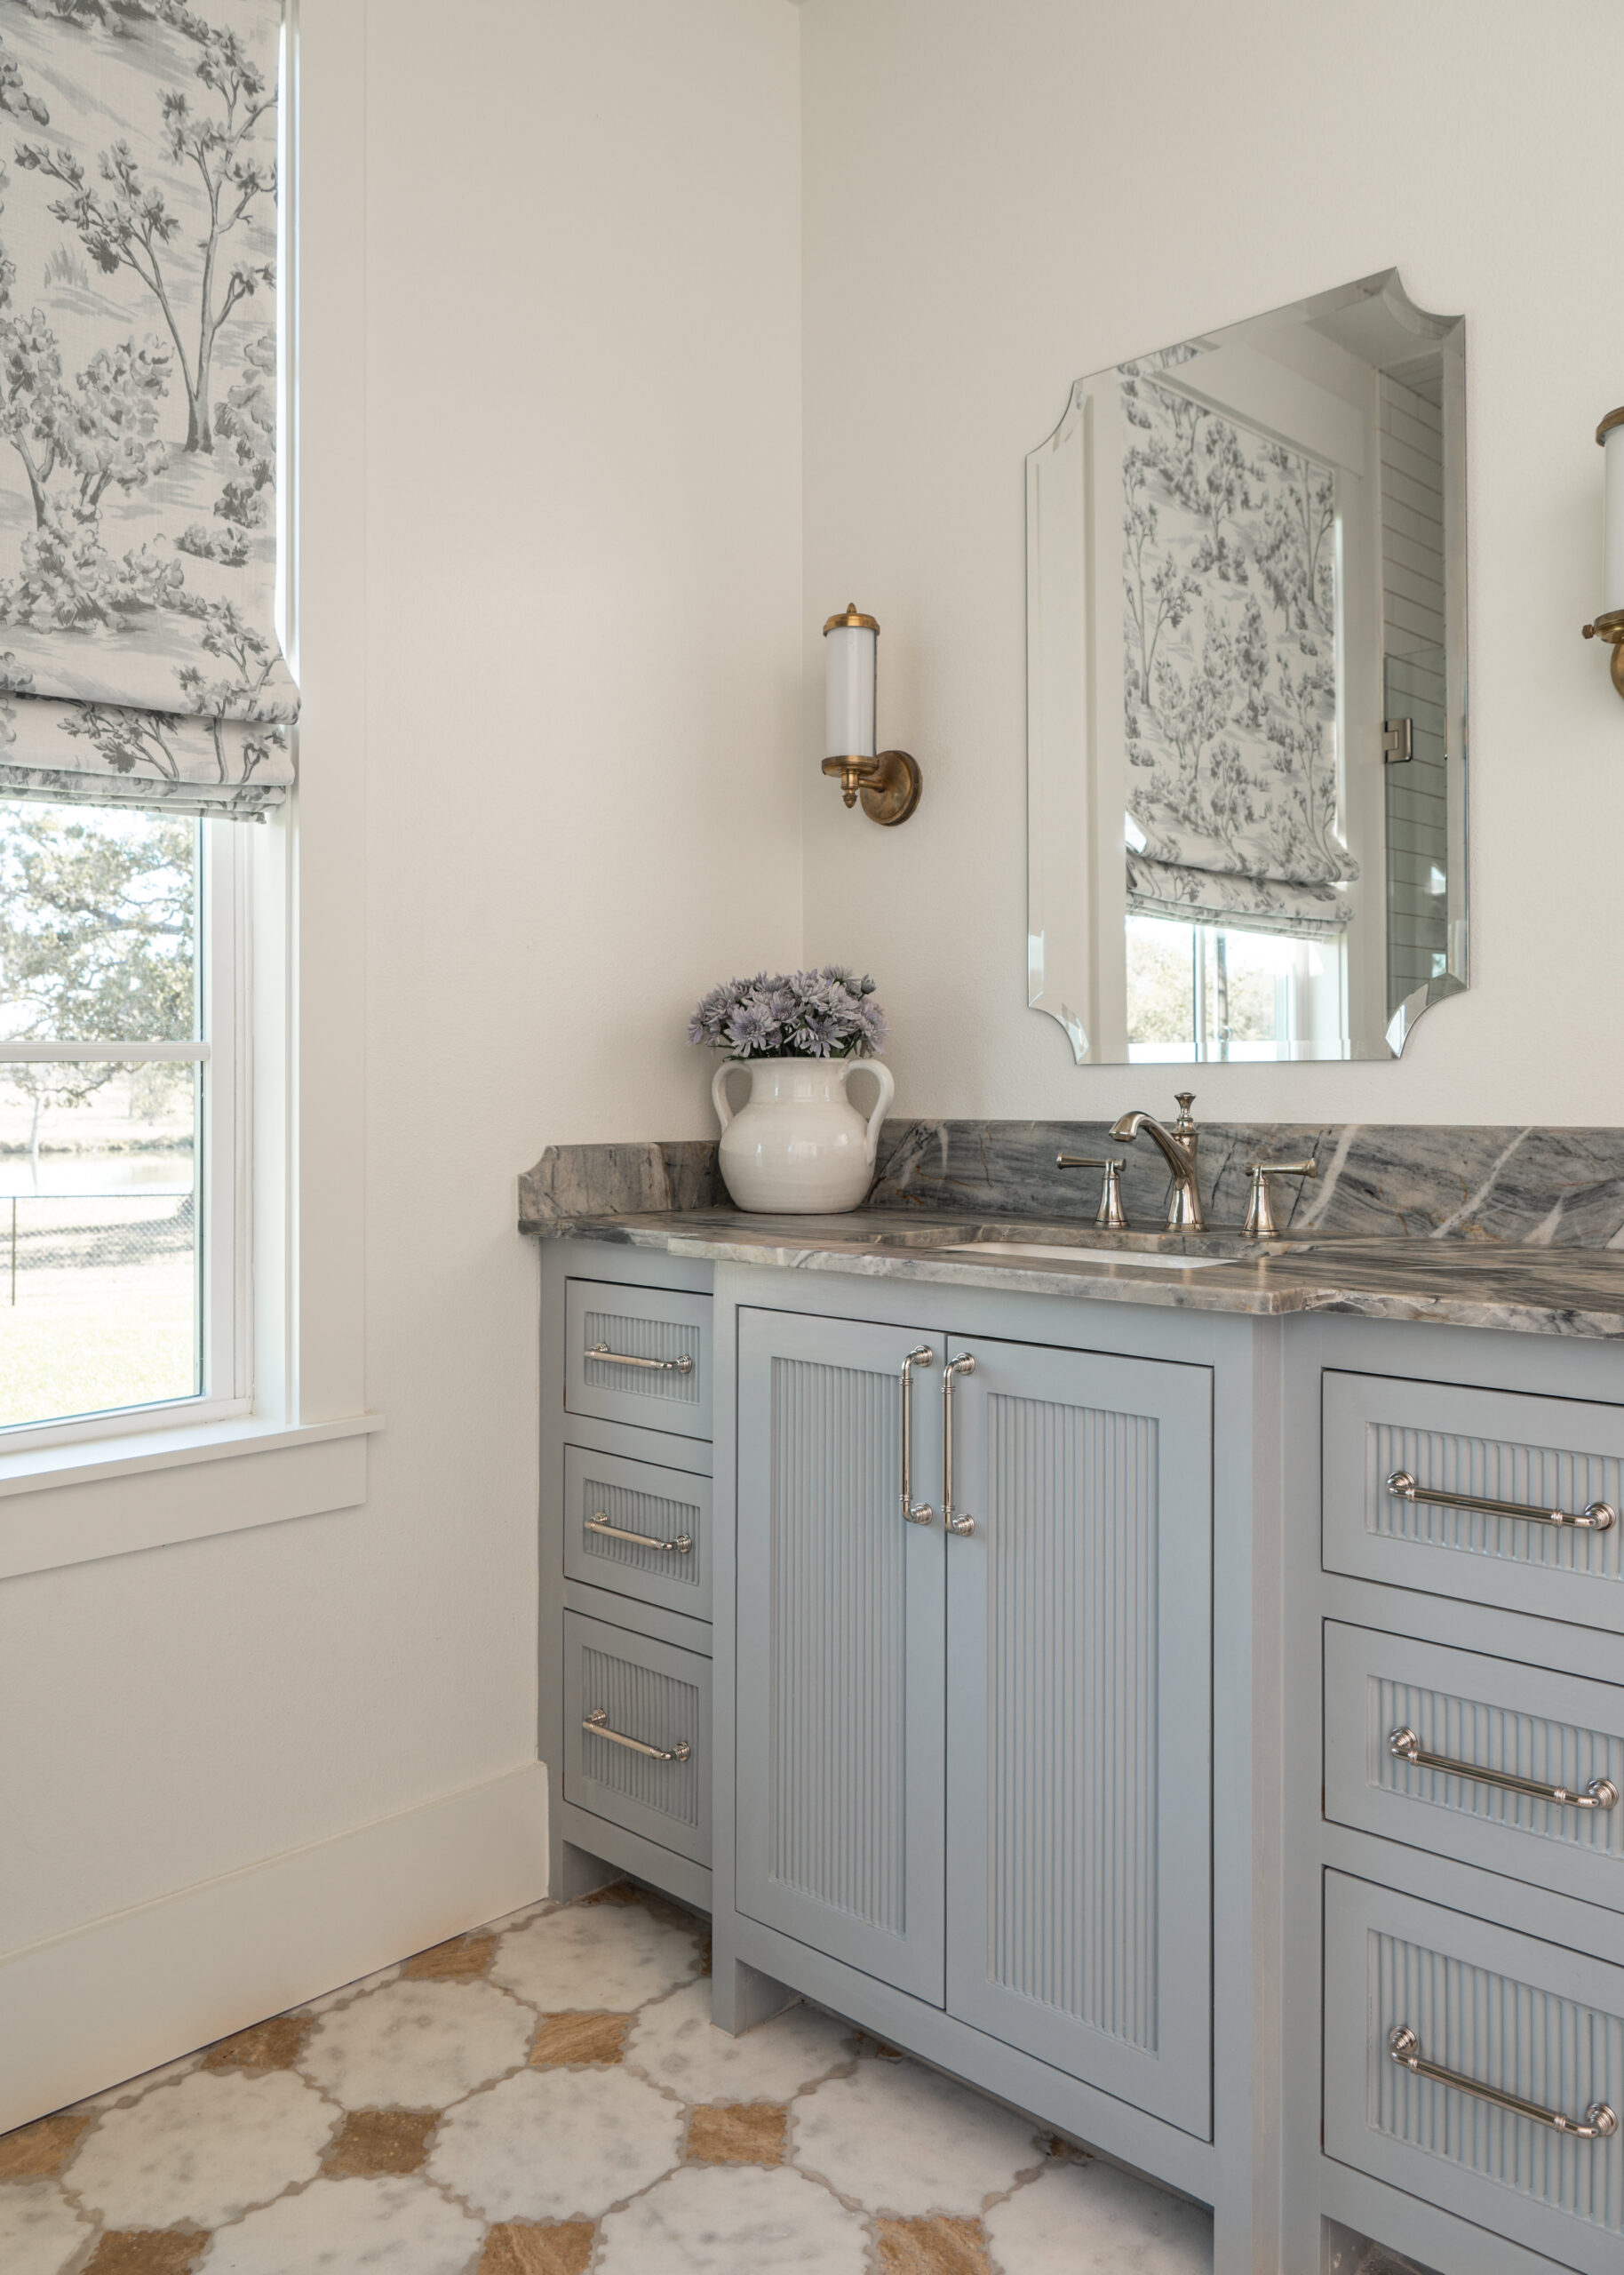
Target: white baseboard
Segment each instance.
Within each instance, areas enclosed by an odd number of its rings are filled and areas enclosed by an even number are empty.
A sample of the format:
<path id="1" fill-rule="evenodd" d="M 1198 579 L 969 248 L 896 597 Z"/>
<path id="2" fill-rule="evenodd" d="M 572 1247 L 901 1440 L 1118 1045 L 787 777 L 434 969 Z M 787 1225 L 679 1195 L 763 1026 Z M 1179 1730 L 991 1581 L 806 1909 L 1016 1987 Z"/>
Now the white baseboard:
<path id="1" fill-rule="evenodd" d="M 548 1890 L 546 1769 L 537 1762 L 402 1813 L 100 1920 L 0 1958 L 0 2131 L 7 2130 L 540 1898 Z"/>

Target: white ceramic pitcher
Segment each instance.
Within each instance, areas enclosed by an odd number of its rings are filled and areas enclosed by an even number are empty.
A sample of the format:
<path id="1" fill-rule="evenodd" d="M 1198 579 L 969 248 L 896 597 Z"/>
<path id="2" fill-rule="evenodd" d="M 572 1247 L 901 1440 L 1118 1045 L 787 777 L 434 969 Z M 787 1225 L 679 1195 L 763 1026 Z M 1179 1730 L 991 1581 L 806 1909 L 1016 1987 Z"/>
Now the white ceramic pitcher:
<path id="1" fill-rule="evenodd" d="M 712 1080 L 712 1095 L 721 1126 L 719 1162 L 726 1186 L 738 1209 L 760 1213 L 841 1213 L 859 1206 L 873 1179 L 880 1130 L 895 1094 L 895 1079 L 887 1066 L 872 1058 L 818 1059 L 793 1057 L 723 1063 Z M 873 1075 L 879 1094 L 867 1121 L 847 1098 L 847 1081 L 856 1072 Z M 728 1079 L 736 1073 L 751 1078 L 749 1100 L 735 1113 L 727 1095 Z"/>

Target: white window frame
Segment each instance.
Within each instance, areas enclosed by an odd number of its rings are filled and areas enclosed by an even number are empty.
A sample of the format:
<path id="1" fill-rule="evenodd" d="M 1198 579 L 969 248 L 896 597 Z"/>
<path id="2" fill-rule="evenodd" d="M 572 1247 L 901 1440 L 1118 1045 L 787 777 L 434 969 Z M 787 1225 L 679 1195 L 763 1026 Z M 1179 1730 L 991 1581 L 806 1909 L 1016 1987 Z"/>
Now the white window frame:
<path id="1" fill-rule="evenodd" d="M 216 818 L 201 826 L 195 911 L 199 1009 L 195 1040 L 163 1042 L 0 1042 L 0 1067 L 17 1063 L 189 1063 L 202 1067 L 202 1105 L 194 1163 L 195 1235 L 199 1245 L 196 1354 L 201 1387 L 180 1397 L 0 1426 L 0 1457 L 77 1441 L 228 1420 L 252 1411 L 254 1388 L 251 1341 L 251 879 L 244 826 Z"/>
<path id="2" fill-rule="evenodd" d="M 264 826 L 224 825 L 251 881 L 237 905 L 252 950 L 238 968 L 251 1009 L 239 1032 L 253 1038 L 252 1074 L 239 1067 L 237 1094 L 253 1147 L 251 1204 L 241 1232 L 252 1257 L 238 1285 L 252 1329 L 252 1410 L 203 1423 L 194 1406 L 170 1409 L 171 1427 L 135 1428 L 143 1409 L 108 1417 L 107 1437 L 74 1424 L 52 1445 L 0 1452 L 0 1578 L 356 1507 L 367 1499 L 367 1438 L 385 1425 L 366 1398 L 366 1066 L 356 1040 L 366 1027 L 366 601 L 369 579 L 366 457 L 355 445 L 368 412 L 366 300 L 354 288 L 368 256 L 365 139 L 355 132 L 367 103 L 365 11 L 286 0 L 283 92 L 284 238 L 286 571 L 293 595 L 283 647 L 301 690 L 299 782 Z"/>

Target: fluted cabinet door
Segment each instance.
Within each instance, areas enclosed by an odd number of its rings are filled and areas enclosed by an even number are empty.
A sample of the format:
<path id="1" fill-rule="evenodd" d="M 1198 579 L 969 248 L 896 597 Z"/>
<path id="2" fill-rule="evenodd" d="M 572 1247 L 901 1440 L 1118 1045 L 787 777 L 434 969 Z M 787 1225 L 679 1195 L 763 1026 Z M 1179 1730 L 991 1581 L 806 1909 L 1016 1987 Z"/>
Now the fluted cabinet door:
<path id="1" fill-rule="evenodd" d="M 901 1505 L 902 1363 L 912 1348 L 928 1343 L 935 1364 L 915 1374 L 912 1394 L 915 1499 L 935 1503 L 940 1481 L 941 1337 L 868 1323 L 748 1309 L 739 1312 L 737 1591 L 737 1794 L 736 1898 L 739 1911 L 923 2000 L 942 2004 L 943 1964 L 943 1534 L 938 1511 L 928 1524 L 904 1521 Z"/>
<path id="2" fill-rule="evenodd" d="M 955 1388 L 953 1506 L 974 1519 L 974 1530 L 948 1540 L 948 2011 L 1201 2137 L 1210 2137 L 1210 1618 L 1212 1533 L 1211 1375 L 1206 1369 L 970 1337 L 949 1345 L 975 1358 Z"/>

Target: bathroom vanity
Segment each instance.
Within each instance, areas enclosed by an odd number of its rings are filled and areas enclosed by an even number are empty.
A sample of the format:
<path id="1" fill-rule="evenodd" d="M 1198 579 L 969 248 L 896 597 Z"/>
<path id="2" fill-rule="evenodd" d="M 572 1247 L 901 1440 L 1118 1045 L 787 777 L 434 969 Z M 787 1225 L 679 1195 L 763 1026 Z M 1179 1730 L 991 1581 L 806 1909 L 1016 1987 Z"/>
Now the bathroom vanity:
<path id="1" fill-rule="evenodd" d="M 1451 2275 L 1617 2269 L 1624 2235 L 1624 1259 L 1590 1249 L 1315 1232 L 1295 1241 L 1094 1233 L 1083 1220 L 953 1209 L 938 1193 L 833 1219 L 750 1217 L 707 1205 L 564 1214 L 530 1178 L 523 1220 L 543 1241 L 542 1757 L 553 1766 L 557 1888 L 628 1870 L 713 1913 L 716 2020 L 743 2029 L 799 1992 L 1215 2209 L 1216 2269 L 1310 2275 L 1329 2220 Z M 679 1161 L 659 1197 L 693 1201 L 704 1179 Z"/>

